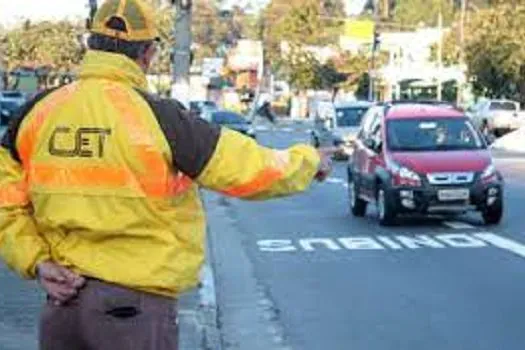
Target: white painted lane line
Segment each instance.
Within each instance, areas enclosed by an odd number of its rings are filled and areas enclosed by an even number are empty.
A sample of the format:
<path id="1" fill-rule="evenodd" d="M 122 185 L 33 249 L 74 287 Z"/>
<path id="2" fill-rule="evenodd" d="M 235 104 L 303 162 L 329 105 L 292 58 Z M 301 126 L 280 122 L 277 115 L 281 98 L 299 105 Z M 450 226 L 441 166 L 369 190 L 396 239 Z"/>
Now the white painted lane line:
<path id="1" fill-rule="evenodd" d="M 443 224 L 448 227 L 454 229 L 475 229 L 475 226 L 471 225 L 470 224 L 456 221 L 444 221 Z"/>
<path id="2" fill-rule="evenodd" d="M 360 236 L 338 237 L 317 237 L 292 239 L 270 239 L 256 241 L 260 251 L 265 252 L 279 253 L 302 252 L 333 252 L 366 250 L 393 251 L 398 251 L 405 252 L 414 250 L 455 248 L 453 249 L 474 249 L 492 246 L 500 247 L 487 239 L 483 239 L 483 234 L 487 234 L 491 237 L 500 237 L 493 234 L 485 232 L 477 235 L 466 233 L 455 233 L 439 234 L 431 237 L 430 234 L 384 236 Z M 524 256 L 525 258 L 525 246 L 522 246 Z"/>
<path id="3" fill-rule="evenodd" d="M 335 178 L 331 177 L 332 178 L 328 178 L 324 181 L 327 183 L 338 184 L 343 184 L 344 182 L 344 180 L 339 178 Z"/>
<path id="4" fill-rule="evenodd" d="M 521 257 L 525 258 L 525 245 L 517 242 L 513 240 L 506 238 L 500 236 L 492 233 L 480 233 L 473 235 L 480 239 L 491 244 L 492 245 L 497 247 L 501 249 L 509 251 Z"/>

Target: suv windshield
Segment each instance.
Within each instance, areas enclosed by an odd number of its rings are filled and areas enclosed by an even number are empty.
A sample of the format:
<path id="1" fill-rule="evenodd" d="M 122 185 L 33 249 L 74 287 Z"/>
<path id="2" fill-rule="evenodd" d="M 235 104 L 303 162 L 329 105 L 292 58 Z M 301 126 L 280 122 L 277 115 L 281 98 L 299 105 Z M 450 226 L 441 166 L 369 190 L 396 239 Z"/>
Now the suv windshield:
<path id="1" fill-rule="evenodd" d="M 213 113 L 212 120 L 214 123 L 221 124 L 247 124 L 247 121 L 239 115 L 234 113 L 226 112 L 215 112 L 217 113 Z"/>
<path id="2" fill-rule="evenodd" d="M 510 102 L 491 102 L 489 109 L 491 110 L 510 111 L 516 111 L 517 109 L 516 103 L 512 102 L 508 101 Z"/>
<path id="3" fill-rule="evenodd" d="M 387 141 L 389 149 L 393 151 L 436 151 L 459 150 L 468 150 L 481 149 L 485 147 L 479 135 L 474 128 L 469 120 L 465 118 L 438 118 L 430 119 L 426 118 L 422 119 L 391 120 L 387 122 Z"/>
<path id="4" fill-rule="evenodd" d="M 5 98 L 23 98 L 23 96 L 21 92 L 5 92 L 5 91 L 0 93 L 0 96 L 3 96 Z"/>
<path id="5" fill-rule="evenodd" d="M 360 125 L 363 115 L 367 112 L 368 108 L 366 107 L 349 107 L 345 108 L 336 108 L 336 118 L 338 127 L 356 127 Z"/>

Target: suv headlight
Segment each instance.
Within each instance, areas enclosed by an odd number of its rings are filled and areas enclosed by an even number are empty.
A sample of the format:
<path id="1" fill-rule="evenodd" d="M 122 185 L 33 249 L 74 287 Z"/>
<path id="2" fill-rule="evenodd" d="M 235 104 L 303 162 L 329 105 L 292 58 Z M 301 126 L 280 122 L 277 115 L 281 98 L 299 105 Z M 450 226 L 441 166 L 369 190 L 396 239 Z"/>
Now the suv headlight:
<path id="1" fill-rule="evenodd" d="M 481 175 L 481 179 L 485 180 L 488 179 L 492 178 L 493 176 L 497 175 L 497 172 L 495 167 L 494 164 L 491 163 L 485 168 Z"/>
<path id="2" fill-rule="evenodd" d="M 387 164 L 393 176 L 393 180 L 395 185 L 402 186 L 421 186 L 421 179 L 419 175 L 414 171 L 391 160 L 387 162 Z"/>
<path id="3" fill-rule="evenodd" d="M 420 178 L 418 174 L 411 170 L 405 167 L 400 167 L 400 168 L 398 173 L 399 177 L 409 180 L 418 181 L 420 181 Z"/>

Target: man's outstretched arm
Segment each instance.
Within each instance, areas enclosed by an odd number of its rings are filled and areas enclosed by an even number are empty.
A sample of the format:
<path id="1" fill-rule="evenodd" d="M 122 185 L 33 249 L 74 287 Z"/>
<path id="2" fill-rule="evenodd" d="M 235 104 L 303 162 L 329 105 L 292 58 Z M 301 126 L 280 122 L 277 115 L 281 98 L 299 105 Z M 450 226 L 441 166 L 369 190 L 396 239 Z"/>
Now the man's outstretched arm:
<path id="1" fill-rule="evenodd" d="M 289 195 L 306 190 L 319 172 L 322 158 L 317 150 L 307 145 L 297 145 L 287 149 L 279 150 L 263 147 L 250 138 L 231 130 L 224 128 L 221 132 L 214 152 L 209 161 L 197 180 L 203 187 L 218 191 L 230 196 L 251 200 L 264 199 Z"/>
<path id="2" fill-rule="evenodd" d="M 193 117 L 175 100 L 158 98 L 141 92 L 142 95 L 149 104 L 164 134 L 172 152 L 174 168 L 188 176 L 203 187 L 232 196 L 249 200 L 264 199 L 289 195 L 303 191 L 308 188 L 314 178 L 322 180 L 329 168 L 325 165 L 327 157 L 322 157 L 323 153 L 307 145 L 297 145 L 285 150 L 277 150 L 261 146 L 252 139 L 232 130 L 211 124 L 200 118 Z"/>

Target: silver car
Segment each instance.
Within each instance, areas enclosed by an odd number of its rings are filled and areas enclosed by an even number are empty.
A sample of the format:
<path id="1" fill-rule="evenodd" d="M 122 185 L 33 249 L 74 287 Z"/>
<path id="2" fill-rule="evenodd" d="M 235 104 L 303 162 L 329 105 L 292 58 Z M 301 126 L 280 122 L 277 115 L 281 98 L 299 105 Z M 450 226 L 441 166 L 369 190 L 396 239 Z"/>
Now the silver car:
<path id="1" fill-rule="evenodd" d="M 328 103 L 319 105 L 314 118 L 314 127 L 311 133 L 311 142 L 314 147 L 338 147 L 338 152 L 334 155 L 340 159 L 345 159 L 352 154 L 353 145 L 358 133 L 362 117 L 373 104 L 365 101 L 354 101 L 356 102 L 332 103 Z"/>

